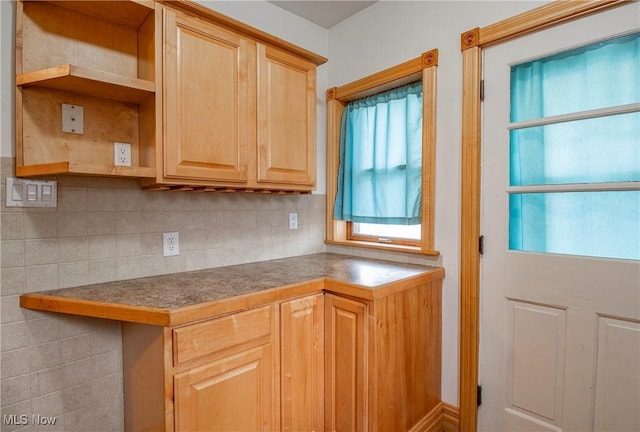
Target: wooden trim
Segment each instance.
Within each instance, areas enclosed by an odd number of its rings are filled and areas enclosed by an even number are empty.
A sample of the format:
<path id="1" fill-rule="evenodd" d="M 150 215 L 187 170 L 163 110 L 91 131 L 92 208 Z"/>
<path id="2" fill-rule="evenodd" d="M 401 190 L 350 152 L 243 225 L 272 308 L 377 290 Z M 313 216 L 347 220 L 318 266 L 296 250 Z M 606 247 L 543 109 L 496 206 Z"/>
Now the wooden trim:
<path id="1" fill-rule="evenodd" d="M 459 429 L 472 432 L 477 431 L 477 391 L 478 375 L 480 267 L 478 240 L 480 234 L 481 176 L 481 104 L 479 97 L 479 87 L 482 76 L 482 48 L 617 6 L 627 3 L 627 0 L 591 0 L 583 1 L 559 0 L 479 29 L 473 29 L 461 35 L 461 46 L 463 54 L 462 146 L 461 183 L 461 223 L 460 308 L 460 394 Z"/>
<path id="2" fill-rule="evenodd" d="M 421 72 L 425 69 L 437 66 L 438 62 L 438 50 L 434 49 L 424 53 L 419 57 L 407 61 L 403 63 L 386 69 L 363 78 L 344 85 L 327 90 L 332 93 L 332 97 L 344 103 L 361 98 L 412 82 L 417 81 L 421 78 Z"/>
<path id="3" fill-rule="evenodd" d="M 447 432 L 457 432 L 461 430 L 459 424 L 460 416 L 459 409 L 447 403 L 442 402 L 442 431 Z"/>
<path id="4" fill-rule="evenodd" d="M 438 403 L 432 410 L 409 429 L 409 432 L 442 432 L 442 403 Z"/>
<path id="5" fill-rule="evenodd" d="M 461 50 L 468 49 L 479 45 L 479 34 L 480 28 L 475 28 L 466 32 L 461 35 Z"/>
<path id="6" fill-rule="evenodd" d="M 192 1 L 188 0 L 158 0 L 158 2 L 195 14 L 202 18 L 223 26 L 235 32 L 240 33 L 253 39 L 267 44 L 277 48 L 283 49 L 312 62 L 318 66 L 327 62 L 327 58 L 317 54 L 250 26 Z"/>
<path id="7" fill-rule="evenodd" d="M 431 67 L 423 69 L 423 127 L 422 134 L 423 138 L 422 155 L 423 170 L 422 181 L 421 220 L 422 224 L 421 229 L 421 251 L 427 254 L 435 248 L 435 198 L 436 146 L 436 117 L 437 95 L 437 68 Z M 435 52 L 436 59 L 434 60 L 437 65 L 437 50 L 432 50 L 431 53 Z"/>
<path id="8" fill-rule="evenodd" d="M 346 223 L 343 221 L 334 220 L 333 216 L 334 210 L 334 204 L 337 193 L 337 181 L 339 165 L 339 157 L 340 137 L 339 133 L 341 126 L 341 120 L 345 105 L 336 99 L 337 87 L 327 90 L 327 134 L 326 138 L 327 144 L 327 159 L 326 163 L 327 167 L 326 184 L 326 238 L 327 242 L 345 239 L 347 234 Z"/>
<path id="9" fill-rule="evenodd" d="M 152 167 L 131 166 L 99 165 L 71 162 L 66 161 L 62 162 L 55 162 L 43 164 L 39 164 L 16 166 L 16 176 L 21 177 L 27 177 L 42 176 L 62 174 L 92 176 L 108 176 L 119 177 L 142 178 L 155 178 L 156 170 Z"/>
<path id="10" fill-rule="evenodd" d="M 480 108 L 481 48 L 476 46 L 463 52 L 462 151 L 461 233 L 461 273 L 460 282 L 461 286 L 460 331 L 460 409 L 461 413 L 460 428 L 465 431 L 475 431 L 477 426 L 477 412 L 476 389 L 478 381 L 479 312 L 479 257 L 478 240 L 480 233 L 480 165 L 481 158 L 480 141 Z"/>
<path id="11" fill-rule="evenodd" d="M 421 54 L 421 56 L 339 87 L 334 87 L 327 90 L 327 162 L 326 243 L 415 253 L 427 255 L 440 255 L 434 248 L 435 213 L 435 183 L 436 97 L 438 50 L 434 49 Z M 422 231 L 419 245 L 389 244 L 374 242 L 362 237 L 351 237 L 350 229 L 347 223 L 333 219 L 333 209 L 337 191 L 337 181 L 339 166 L 339 154 L 342 113 L 347 102 L 422 79 L 423 89 L 423 128 L 422 132 L 423 146 L 422 204 L 421 213 Z"/>
<path id="12" fill-rule="evenodd" d="M 559 0 L 482 28 L 479 34 L 479 46 L 485 47 L 553 26 L 614 7 L 630 2 L 627 0 L 588 0 L 584 1 L 566 0 Z"/>
<path id="13" fill-rule="evenodd" d="M 459 412 L 458 408 L 444 402 L 440 402 L 424 417 L 409 429 L 409 432 L 459 432 Z"/>
<path id="14" fill-rule="evenodd" d="M 396 244 L 378 243 L 353 240 L 325 240 L 325 244 L 340 246 L 360 247 L 365 248 L 381 250 L 385 251 L 409 253 L 422 255 L 433 256 L 435 257 L 440 255 L 440 251 L 436 250 L 424 250 L 418 247 L 401 245 Z M 344 225 L 346 228 L 346 222 L 342 221 L 335 221 L 337 225 Z"/>

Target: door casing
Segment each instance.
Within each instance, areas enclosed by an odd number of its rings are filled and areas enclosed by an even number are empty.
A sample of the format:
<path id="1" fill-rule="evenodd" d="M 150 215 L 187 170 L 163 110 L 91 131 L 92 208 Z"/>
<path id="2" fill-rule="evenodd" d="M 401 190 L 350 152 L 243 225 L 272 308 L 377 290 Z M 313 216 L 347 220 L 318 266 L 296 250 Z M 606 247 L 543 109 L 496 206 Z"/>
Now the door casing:
<path id="1" fill-rule="evenodd" d="M 460 393 L 459 397 L 460 415 L 459 430 L 474 432 L 477 430 L 477 392 L 479 364 L 480 280 L 480 259 L 479 244 L 480 234 L 481 178 L 481 102 L 480 93 L 482 74 L 482 49 L 533 32 L 627 3 L 630 0 L 592 0 L 581 2 L 559 0 L 482 28 L 475 28 L 466 32 L 461 35 L 461 48 L 463 57 L 462 143 L 461 194 L 460 333 Z"/>

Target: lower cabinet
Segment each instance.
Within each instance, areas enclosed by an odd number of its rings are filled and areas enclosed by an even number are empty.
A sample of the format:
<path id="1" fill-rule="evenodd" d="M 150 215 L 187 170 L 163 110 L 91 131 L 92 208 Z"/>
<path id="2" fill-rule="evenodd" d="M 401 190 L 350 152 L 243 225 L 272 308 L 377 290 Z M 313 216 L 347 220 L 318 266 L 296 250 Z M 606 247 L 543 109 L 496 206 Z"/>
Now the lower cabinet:
<path id="1" fill-rule="evenodd" d="M 367 323 L 366 319 L 368 309 L 367 304 L 327 293 L 325 300 L 325 383 L 326 387 L 325 412 L 326 430 L 335 431 L 357 431 L 366 430 L 366 392 L 367 388 L 366 383 L 368 356 Z"/>
<path id="2" fill-rule="evenodd" d="M 320 293 L 266 305 L 201 322 L 173 328 L 131 323 L 122 323 L 123 339 L 125 406 L 125 426 L 128 431 L 380 431 L 425 430 L 424 421 L 440 401 L 441 284 L 438 280 L 390 294 L 378 299 L 362 300 L 330 293 Z"/>
<path id="3" fill-rule="evenodd" d="M 280 305 L 280 380 L 281 394 L 280 399 L 281 427 L 282 431 L 324 431 L 324 380 L 324 318 L 323 313 L 324 295 L 318 294 L 312 296 L 286 301 Z"/>
<path id="4" fill-rule="evenodd" d="M 174 395 L 175 403 L 174 410 L 176 431 L 250 431 L 273 430 L 271 411 L 272 389 L 272 359 L 271 346 L 267 344 L 234 354 L 192 370 L 176 374 L 174 380 Z"/>

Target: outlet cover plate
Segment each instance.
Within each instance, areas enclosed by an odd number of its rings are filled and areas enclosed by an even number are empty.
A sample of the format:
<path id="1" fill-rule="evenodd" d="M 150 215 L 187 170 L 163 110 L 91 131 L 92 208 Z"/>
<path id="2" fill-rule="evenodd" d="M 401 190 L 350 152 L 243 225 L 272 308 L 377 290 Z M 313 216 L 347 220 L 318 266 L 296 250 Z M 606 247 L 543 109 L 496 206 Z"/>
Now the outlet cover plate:
<path id="1" fill-rule="evenodd" d="M 78 105 L 66 104 L 62 104 L 61 113 L 62 111 L 62 131 L 67 133 L 80 134 L 84 134 L 84 110 L 83 106 Z"/>
<path id="2" fill-rule="evenodd" d="M 131 144 L 126 143 L 114 142 L 114 164 L 117 166 L 126 166 L 131 167 Z"/>
<path id="3" fill-rule="evenodd" d="M 297 230 L 298 228 L 298 214 L 294 212 L 290 213 L 289 214 L 289 222 L 288 224 L 289 230 Z"/>
<path id="4" fill-rule="evenodd" d="M 167 233 L 163 233 L 163 242 L 164 256 L 175 256 L 179 255 L 179 232 L 169 232 Z"/>

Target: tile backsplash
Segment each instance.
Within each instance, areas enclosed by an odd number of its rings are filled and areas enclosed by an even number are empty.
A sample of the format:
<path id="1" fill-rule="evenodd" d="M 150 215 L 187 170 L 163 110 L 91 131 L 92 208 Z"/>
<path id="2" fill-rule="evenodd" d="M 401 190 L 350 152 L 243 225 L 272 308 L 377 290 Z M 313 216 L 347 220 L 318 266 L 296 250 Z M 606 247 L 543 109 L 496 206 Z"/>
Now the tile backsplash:
<path id="1" fill-rule="evenodd" d="M 0 262 L 1 400 L 2 431 L 25 430 L 105 430 L 123 430 L 122 353 L 119 322 L 29 311 L 19 307 L 19 295 L 23 293 L 279 258 L 325 251 L 325 195 L 272 195 L 233 193 L 149 192 L 140 190 L 137 180 L 58 176 L 58 207 L 53 209 L 5 207 L 5 178 L 14 176 L 12 158 L 1 158 Z M 163 232 L 175 232 L 180 235 L 180 256 L 163 257 Z M 298 230 L 288 230 L 288 212 L 298 212 Z M 37 425 L 37 419 L 55 418 L 55 425 Z"/>

